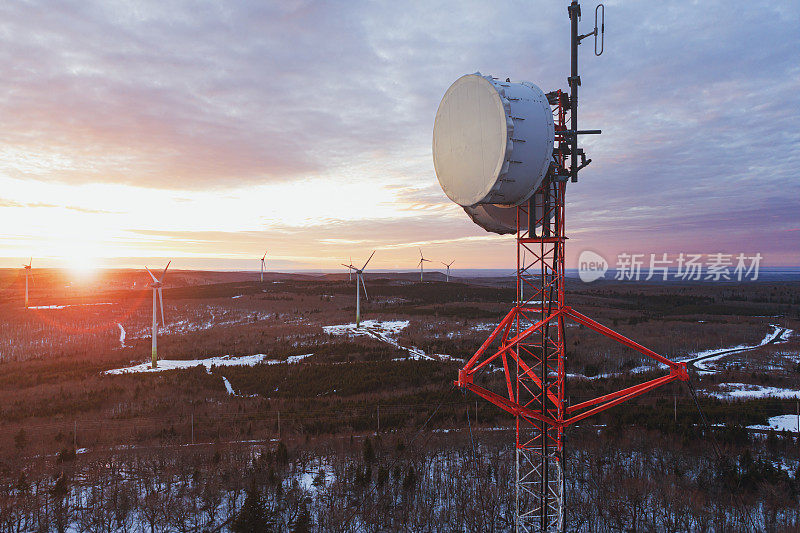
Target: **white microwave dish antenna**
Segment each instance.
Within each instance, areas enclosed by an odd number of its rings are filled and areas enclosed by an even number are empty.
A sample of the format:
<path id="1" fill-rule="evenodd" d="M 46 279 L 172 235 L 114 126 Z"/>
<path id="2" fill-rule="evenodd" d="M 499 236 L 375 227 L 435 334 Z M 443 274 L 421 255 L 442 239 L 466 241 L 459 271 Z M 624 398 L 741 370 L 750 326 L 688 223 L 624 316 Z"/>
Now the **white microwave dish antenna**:
<path id="1" fill-rule="evenodd" d="M 545 95 L 539 87 L 529 82 L 502 82 L 478 73 L 461 76 L 447 90 L 437 110 L 433 134 L 433 157 L 436 174 L 442 189 L 451 200 L 463 207 L 491 204 L 514 206 L 522 204 L 537 190 L 546 174 L 551 162 L 554 140 L 554 123 L 551 108 Z"/>
<path id="2" fill-rule="evenodd" d="M 463 207 L 464 211 L 474 223 L 488 232 L 500 234 L 513 234 L 517 232 L 517 211 L 516 207 L 512 207 L 490 204 L 479 204 L 481 205 Z M 538 201 L 534 206 L 534 211 L 535 229 L 538 231 L 542 226 L 542 212 L 541 205 Z M 527 217 L 523 217 L 519 222 L 519 229 L 522 231 L 527 231 L 529 226 L 529 221 Z M 549 213 L 548 221 L 552 219 L 554 213 Z"/>

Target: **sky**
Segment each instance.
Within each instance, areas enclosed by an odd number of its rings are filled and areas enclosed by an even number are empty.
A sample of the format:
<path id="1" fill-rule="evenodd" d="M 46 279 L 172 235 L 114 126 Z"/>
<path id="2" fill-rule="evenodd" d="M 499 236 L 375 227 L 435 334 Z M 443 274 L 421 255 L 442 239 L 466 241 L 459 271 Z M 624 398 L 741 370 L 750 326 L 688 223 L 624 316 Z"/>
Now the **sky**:
<path id="1" fill-rule="evenodd" d="M 172 261 L 175 268 L 258 269 L 260 256 L 268 250 L 268 270 L 329 270 L 378 250 L 371 264 L 375 269 L 414 269 L 420 246 L 432 261 L 456 261 L 453 268 L 509 268 L 515 265 L 513 237 L 485 233 L 445 196 L 435 179 L 430 140 L 437 106 L 448 86 L 463 74 L 475 72 L 534 82 L 546 91 L 567 87 L 570 45 L 566 1 L 323 2 L 71 1 L 8 1 L 0 6 L 0 267 L 18 267 L 23 258 L 33 257 L 34 267 L 138 267 Z M 793 1 L 606 2 L 605 52 L 595 58 L 590 38 L 581 45 L 581 127 L 604 130 L 584 142 L 592 163 L 567 190 L 567 267 L 574 267 L 579 252 L 592 249 L 612 261 L 621 253 L 760 253 L 766 266 L 800 266 L 800 33 L 800 3 Z M 592 31 L 594 4 L 583 3 L 582 33 Z"/>

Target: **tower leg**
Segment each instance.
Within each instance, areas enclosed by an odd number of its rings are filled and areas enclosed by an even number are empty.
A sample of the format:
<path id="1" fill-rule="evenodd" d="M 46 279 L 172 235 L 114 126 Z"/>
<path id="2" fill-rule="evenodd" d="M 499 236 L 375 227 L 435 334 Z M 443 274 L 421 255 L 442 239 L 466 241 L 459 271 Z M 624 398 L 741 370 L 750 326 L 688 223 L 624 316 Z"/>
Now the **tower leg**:
<path id="1" fill-rule="evenodd" d="M 158 326 L 157 319 L 157 301 L 156 290 L 153 290 L 153 305 L 152 326 L 151 339 L 152 337 L 151 356 L 152 359 L 151 366 L 153 369 L 157 368 L 157 330 Z"/>
<path id="2" fill-rule="evenodd" d="M 517 257 L 517 295 L 516 313 L 509 337 L 514 337 L 533 325 L 560 311 L 564 304 L 563 295 L 563 184 L 546 182 L 528 205 L 518 208 Z M 516 472 L 517 532 L 560 532 L 564 530 L 564 481 L 562 428 L 519 416 L 516 420 Z M 560 317 L 544 325 L 540 331 L 514 346 L 512 356 L 516 360 L 515 401 L 553 421 L 563 419 L 564 357 L 563 322 Z"/>
<path id="3" fill-rule="evenodd" d="M 357 273 L 356 282 L 356 324 L 357 328 L 360 327 L 360 289 L 359 285 L 360 281 L 360 277 Z"/>

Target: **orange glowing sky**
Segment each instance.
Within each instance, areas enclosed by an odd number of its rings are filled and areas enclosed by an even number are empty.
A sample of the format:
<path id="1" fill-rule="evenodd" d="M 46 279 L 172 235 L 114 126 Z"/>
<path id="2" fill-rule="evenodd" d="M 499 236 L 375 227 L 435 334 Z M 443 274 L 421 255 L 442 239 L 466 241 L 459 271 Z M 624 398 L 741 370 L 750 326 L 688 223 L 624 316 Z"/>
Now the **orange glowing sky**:
<path id="1" fill-rule="evenodd" d="M 127 6 L 98 2 L 51 2 L 5 3 L 0 9 L 0 125 L 0 267 L 16 267 L 32 255 L 35 267 L 137 267 L 171 258 L 175 268 L 258 269 L 260 255 L 268 249 L 270 270 L 330 269 L 378 250 L 372 265 L 377 269 L 414 269 L 420 245 L 430 259 L 455 262 L 459 268 L 508 268 L 514 265 L 512 239 L 486 234 L 445 198 L 436 181 L 430 154 L 432 123 L 440 97 L 457 76 L 476 71 L 534 81 L 546 90 L 565 87 L 568 65 L 566 8 L 557 2 L 504 2 L 487 4 L 248 2 L 201 5 L 189 2 L 142 2 Z M 797 4 L 749 3 L 731 11 L 722 3 L 672 2 L 663 7 L 609 5 L 605 55 L 597 59 L 583 49 L 582 121 L 604 131 L 585 146 L 593 162 L 568 192 L 569 268 L 581 250 L 592 249 L 611 257 L 620 252 L 763 253 L 765 265 L 798 265 L 800 216 L 798 124 L 800 84 L 795 55 L 800 39 L 792 29 L 800 14 Z"/>

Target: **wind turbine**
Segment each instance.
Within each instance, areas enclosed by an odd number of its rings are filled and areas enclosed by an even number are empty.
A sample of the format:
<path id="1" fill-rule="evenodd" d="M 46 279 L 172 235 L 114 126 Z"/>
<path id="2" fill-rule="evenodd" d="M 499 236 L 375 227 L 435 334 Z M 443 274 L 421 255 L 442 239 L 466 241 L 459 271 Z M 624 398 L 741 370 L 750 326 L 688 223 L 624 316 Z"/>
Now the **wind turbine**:
<path id="1" fill-rule="evenodd" d="M 366 300 L 368 296 L 364 282 L 363 276 L 363 272 L 375 253 L 374 250 L 367 261 L 361 269 L 358 269 L 351 264 L 349 265 L 341 264 L 350 270 L 348 272 L 356 274 L 356 327 L 360 327 L 360 291 L 362 287 Z"/>
<path id="2" fill-rule="evenodd" d="M 152 332 L 151 336 L 152 340 L 152 364 L 151 368 L 157 368 L 157 334 L 158 330 L 157 309 L 157 299 L 160 304 L 161 316 L 161 322 L 163 326 L 165 322 L 164 317 L 162 288 L 166 273 L 171 261 L 169 261 L 163 272 L 160 280 L 156 278 L 150 270 L 146 267 L 144 267 L 154 282 L 150 285 L 153 290 L 152 328 Z"/>
<path id="3" fill-rule="evenodd" d="M 32 273 L 32 256 L 27 265 L 23 264 L 25 280 L 25 308 L 27 309 L 29 306 L 29 287 L 28 280 Z"/>
<path id="4" fill-rule="evenodd" d="M 422 253 L 421 248 L 419 248 L 420 258 L 418 265 L 420 268 L 420 280 L 422 283 L 423 279 L 424 267 L 424 262 L 432 262 L 432 261 L 425 258 L 424 257 Z"/>
<path id="5" fill-rule="evenodd" d="M 265 268 L 265 258 L 267 254 L 267 250 L 265 252 L 261 259 L 261 261 L 260 282 L 263 283 L 263 276 Z"/>
<path id="6" fill-rule="evenodd" d="M 450 266 L 456 261 L 454 260 L 449 263 L 450 264 L 442 262 L 440 263 L 446 266 L 447 271 L 446 278 L 446 282 L 449 282 L 449 280 Z"/>

